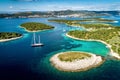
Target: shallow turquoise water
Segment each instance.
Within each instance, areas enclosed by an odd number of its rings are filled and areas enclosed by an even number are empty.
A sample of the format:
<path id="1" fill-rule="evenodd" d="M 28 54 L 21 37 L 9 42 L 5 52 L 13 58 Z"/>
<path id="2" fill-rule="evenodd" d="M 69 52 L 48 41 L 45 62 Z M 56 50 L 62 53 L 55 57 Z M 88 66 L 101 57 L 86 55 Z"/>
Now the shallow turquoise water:
<path id="1" fill-rule="evenodd" d="M 52 22 L 47 22 L 48 18 L 28 18 L 24 19 L 0 19 L 0 30 L 1 32 L 5 31 L 14 32 L 19 32 L 24 34 L 23 37 L 23 38 L 16 40 L 8 42 L 0 43 L 0 78 L 5 80 L 7 78 L 15 80 L 19 78 L 19 79 L 24 80 L 105 80 L 118 80 L 120 70 L 119 65 L 120 67 L 120 62 L 113 59 L 107 58 L 107 60 L 104 64 L 99 67 L 83 72 L 72 73 L 68 72 L 63 72 L 56 69 L 52 66 L 51 65 L 49 61 L 50 57 L 59 52 L 64 51 L 70 51 L 72 50 L 77 51 L 81 51 L 90 52 L 98 55 L 105 56 L 109 53 L 109 49 L 106 46 L 106 45 L 99 42 L 93 41 L 88 41 L 76 40 L 69 38 L 65 36 L 65 33 L 70 30 L 75 30 L 77 29 L 82 30 L 84 29 L 80 28 L 69 27 L 64 24 L 60 24 Z M 33 21 L 38 22 L 42 22 L 47 24 L 55 26 L 55 29 L 46 31 L 38 32 L 36 34 L 41 36 L 41 42 L 44 43 L 45 46 L 37 48 L 33 48 L 29 45 L 31 45 L 32 37 L 33 33 L 29 33 L 27 32 L 23 29 L 21 29 L 19 25 L 22 23 L 27 22 L 31 22 Z M 112 73 L 117 74 L 111 77 Z M 67 18 L 70 19 L 72 18 Z"/>

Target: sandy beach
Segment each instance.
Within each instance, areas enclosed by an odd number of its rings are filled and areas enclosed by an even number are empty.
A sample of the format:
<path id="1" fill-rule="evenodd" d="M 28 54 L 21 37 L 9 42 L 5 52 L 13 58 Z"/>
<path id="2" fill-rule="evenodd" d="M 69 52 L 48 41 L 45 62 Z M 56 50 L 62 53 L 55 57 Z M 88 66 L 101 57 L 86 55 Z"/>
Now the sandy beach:
<path id="1" fill-rule="evenodd" d="M 19 37 L 8 39 L 4 39 L 0 40 L 0 42 L 4 42 L 14 40 L 21 38 L 23 36 Z"/>
<path id="2" fill-rule="evenodd" d="M 109 55 L 114 57 L 118 59 L 120 59 L 120 58 L 119 54 L 114 52 L 111 48 L 111 45 L 101 40 L 88 39 L 86 40 L 87 39 L 82 39 L 71 36 L 66 33 L 66 36 L 73 39 L 80 40 L 93 41 L 97 41 L 102 43 L 106 45 L 106 48 L 107 46 L 110 50 L 110 51 Z"/>
<path id="3" fill-rule="evenodd" d="M 63 54 L 66 52 L 62 52 L 57 54 L 56 54 L 52 57 L 50 59 L 51 64 L 56 68 L 59 70 L 63 71 L 74 72 L 81 71 L 85 71 L 98 66 L 102 64 L 104 61 L 104 59 L 100 56 L 96 56 L 95 54 L 89 53 L 87 53 L 91 55 L 91 57 L 83 59 L 77 60 L 71 62 L 61 61 L 58 57 L 59 54 Z"/>

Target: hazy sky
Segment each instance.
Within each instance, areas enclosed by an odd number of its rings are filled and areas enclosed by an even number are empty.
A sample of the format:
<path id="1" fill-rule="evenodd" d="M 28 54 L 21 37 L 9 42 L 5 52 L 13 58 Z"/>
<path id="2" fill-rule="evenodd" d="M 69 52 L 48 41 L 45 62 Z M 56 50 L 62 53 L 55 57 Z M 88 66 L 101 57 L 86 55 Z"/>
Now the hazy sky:
<path id="1" fill-rule="evenodd" d="M 66 9 L 75 10 L 120 10 L 120 0 L 0 0 L 0 11 L 47 11 L 62 10 L 68 10 Z"/>

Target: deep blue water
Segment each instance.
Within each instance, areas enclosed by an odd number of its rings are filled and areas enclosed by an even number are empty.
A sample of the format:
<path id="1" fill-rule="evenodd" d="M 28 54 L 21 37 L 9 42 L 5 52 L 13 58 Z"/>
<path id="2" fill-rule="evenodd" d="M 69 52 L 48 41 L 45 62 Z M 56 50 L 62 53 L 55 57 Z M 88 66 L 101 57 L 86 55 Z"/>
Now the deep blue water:
<path id="1" fill-rule="evenodd" d="M 50 18 L 28 18 L 24 19 L 0 19 L 0 32 L 19 32 L 23 34 L 23 37 L 20 39 L 12 41 L 0 43 L 0 80 L 119 80 L 120 73 L 119 75 L 120 69 L 120 61 L 119 61 L 109 58 L 105 61 L 105 63 L 98 67 L 84 72 L 77 72 L 73 73 L 69 72 L 63 72 L 56 69 L 52 66 L 51 65 L 49 61 L 50 57 L 55 54 L 62 51 L 71 51 L 69 50 L 80 51 L 91 52 L 98 55 L 105 56 L 109 53 L 109 49 L 103 44 L 99 42 L 91 41 L 80 41 L 72 39 L 69 38 L 65 36 L 65 33 L 70 30 L 75 30 L 77 29 L 82 30 L 84 29 L 80 28 L 69 27 L 64 24 L 60 24 L 52 22 L 50 22 L 46 21 Z M 34 22 L 40 22 L 55 26 L 55 28 L 56 29 L 39 32 L 36 33 L 36 34 L 41 36 L 41 42 L 46 46 L 34 48 L 30 46 L 32 41 L 32 37 L 33 33 L 26 32 L 24 29 L 20 28 L 19 24 L 26 22 Z M 120 21 L 120 17 L 107 17 L 105 18 L 115 19 L 119 21 Z M 119 25 L 120 23 L 114 23 L 114 25 Z M 66 30 L 65 32 L 62 30 Z M 70 19 L 72 18 L 67 18 Z"/>

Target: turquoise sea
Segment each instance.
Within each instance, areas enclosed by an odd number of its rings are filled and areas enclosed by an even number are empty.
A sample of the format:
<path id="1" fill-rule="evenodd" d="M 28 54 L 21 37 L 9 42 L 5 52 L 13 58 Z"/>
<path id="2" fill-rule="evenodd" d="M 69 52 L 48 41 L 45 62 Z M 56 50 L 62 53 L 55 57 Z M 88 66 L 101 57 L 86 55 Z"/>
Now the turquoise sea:
<path id="1" fill-rule="evenodd" d="M 99 42 L 93 41 L 88 41 L 76 40 L 69 38 L 65 36 L 65 33 L 70 30 L 74 30 L 78 29 L 81 30 L 85 30 L 81 28 L 70 27 L 64 24 L 60 24 L 53 22 L 48 22 L 48 19 L 52 19 L 50 18 L 28 18 L 10 19 L 6 19 L 0 18 L 0 32 L 18 32 L 23 34 L 23 37 L 19 39 L 13 41 L 5 42 L 1 42 L 0 45 L 0 80 L 119 80 L 120 74 L 120 61 L 107 56 L 109 52 L 109 50 L 106 46 L 106 45 Z M 49 61 L 50 57 L 59 52 L 66 51 L 79 51 L 90 52 L 99 55 L 104 56 L 106 59 L 106 61 L 100 66 L 89 70 L 84 72 L 63 72 L 56 69 L 51 65 Z M 41 37 L 41 42 L 44 43 L 45 46 L 41 47 L 38 47 L 34 48 L 29 45 L 31 45 L 33 33 L 26 32 L 24 29 L 20 28 L 20 24 L 24 23 L 25 22 L 40 22 L 45 23 L 56 27 L 54 28 L 56 29 L 39 32 L 37 32 L 36 35 L 40 35 Z M 106 17 L 106 16 L 103 18 L 113 19 L 119 21 L 120 21 L 120 16 Z M 109 23 L 115 25 L 120 25 L 120 22 L 116 23 Z M 69 19 L 79 19 L 77 18 L 66 18 Z"/>

